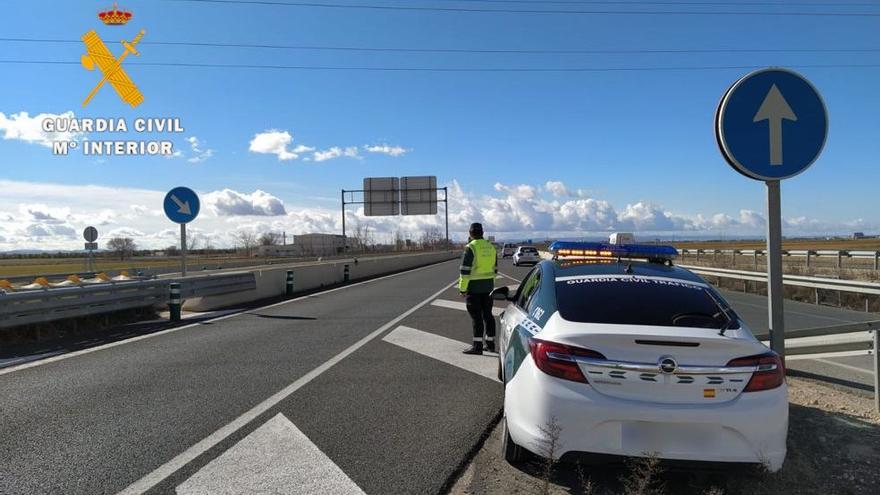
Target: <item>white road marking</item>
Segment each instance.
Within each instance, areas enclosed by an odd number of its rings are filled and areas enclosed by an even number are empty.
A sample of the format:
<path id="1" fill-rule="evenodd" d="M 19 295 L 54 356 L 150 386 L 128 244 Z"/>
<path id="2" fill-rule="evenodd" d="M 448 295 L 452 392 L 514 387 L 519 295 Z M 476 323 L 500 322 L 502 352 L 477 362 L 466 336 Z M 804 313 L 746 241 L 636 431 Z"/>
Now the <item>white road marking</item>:
<path id="1" fill-rule="evenodd" d="M 131 343 L 183 330 L 188 329 L 231 318 L 252 311 L 258 311 L 279 306 L 349 288 L 427 269 L 437 265 L 433 264 L 414 269 L 335 288 L 260 307 L 241 310 L 215 318 L 209 319 L 186 325 L 126 339 L 63 354 L 6 368 L 0 369 L 0 376 L 18 371 L 43 365 Z"/>
<path id="2" fill-rule="evenodd" d="M 834 362 L 826 359 L 820 359 L 818 358 L 814 360 L 825 364 L 835 366 L 851 371 L 862 373 L 873 377 L 873 371 L 869 369 L 865 369 L 854 366 L 841 363 Z"/>
<path id="3" fill-rule="evenodd" d="M 859 320 L 854 320 L 809 313 L 785 309 L 784 313 L 823 319 L 848 323 L 855 323 Z M 766 310 L 766 305 L 757 304 L 741 301 L 737 301 L 731 304 L 734 308 L 739 305 L 751 306 L 756 308 L 760 308 Z M 727 298 L 729 302 L 736 299 L 735 297 Z"/>
<path id="4" fill-rule="evenodd" d="M 446 285 L 426 299 L 372 332 L 354 344 L 240 416 L 225 426 L 221 428 L 134 483 L 119 493 L 119 495 L 140 494 L 144 493 L 228 437 L 236 431 L 261 415 L 341 361 L 389 329 L 414 312 L 426 305 L 456 283 L 457 280 Z"/>
<path id="5" fill-rule="evenodd" d="M 516 282 L 520 284 L 521 280 L 511 276 L 499 271 L 499 274 L 503 275 L 503 276 Z"/>
<path id="6" fill-rule="evenodd" d="M 316 493 L 334 495 L 364 495 L 363 491 L 327 456 L 283 414 L 279 413 L 205 466 L 178 487 L 175 493 L 182 495 L 286 494 L 295 495 Z"/>
<path id="7" fill-rule="evenodd" d="M 455 301 L 443 299 L 436 299 L 430 303 L 434 306 L 465 311 L 467 312 L 466 303 L 459 301 Z M 492 313 L 496 316 L 500 315 L 505 309 L 502 308 L 493 307 Z"/>
<path id="8" fill-rule="evenodd" d="M 482 376 L 497 382 L 497 368 L 498 358 L 496 353 L 487 353 L 481 356 L 466 355 L 461 352 L 466 347 L 464 343 L 451 339 L 405 326 L 398 326 L 395 330 L 384 337 L 384 341 L 462 369 Z"/>

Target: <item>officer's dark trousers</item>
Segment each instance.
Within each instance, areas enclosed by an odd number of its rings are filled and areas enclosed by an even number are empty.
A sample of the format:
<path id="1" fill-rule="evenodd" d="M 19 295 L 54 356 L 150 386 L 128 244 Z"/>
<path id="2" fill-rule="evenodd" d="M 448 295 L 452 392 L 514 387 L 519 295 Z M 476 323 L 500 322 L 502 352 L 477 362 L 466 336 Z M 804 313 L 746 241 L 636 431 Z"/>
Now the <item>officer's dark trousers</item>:
<path id="1" fill-rule="evenodd" d="M 484 330 L 487 340 L 493 340 L 496 332 L 494 315 L 492 314 L 493 302 L 489 294 L 472 294 L 468 293 L 465 298 L 467 310 L 470 315 L 472 320 L 474 342 L 483 342 Z"/>

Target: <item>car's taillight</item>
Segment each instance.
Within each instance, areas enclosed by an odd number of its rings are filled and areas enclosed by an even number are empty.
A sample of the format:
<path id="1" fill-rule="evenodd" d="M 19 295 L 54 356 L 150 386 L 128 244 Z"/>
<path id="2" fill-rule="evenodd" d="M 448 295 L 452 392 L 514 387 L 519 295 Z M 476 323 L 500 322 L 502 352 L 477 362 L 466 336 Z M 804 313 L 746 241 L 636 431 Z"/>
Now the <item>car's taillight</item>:
<path id="1" fill-rule="evenodd" d="M 749 392 L 774 389 L 783 384 L 785 375 L 784 366 L 779 356 L 774 352 L 766 354 L 738 358 L 731 360 L 727 365 L 731 367 L 746 366 L 754 366 L 757 368 L 743 392 Z"/>
<path id="2" fill-rule="evenodd" d="M 537 367 L 543 372 L 555 377 L 583 383 L 589 383 L 575 360 L 575 356 L 580 356 L 601 359 L 606 359 L 602 354 L 591 350 L 532 338 L 529 340 L 530 352 Z"/>

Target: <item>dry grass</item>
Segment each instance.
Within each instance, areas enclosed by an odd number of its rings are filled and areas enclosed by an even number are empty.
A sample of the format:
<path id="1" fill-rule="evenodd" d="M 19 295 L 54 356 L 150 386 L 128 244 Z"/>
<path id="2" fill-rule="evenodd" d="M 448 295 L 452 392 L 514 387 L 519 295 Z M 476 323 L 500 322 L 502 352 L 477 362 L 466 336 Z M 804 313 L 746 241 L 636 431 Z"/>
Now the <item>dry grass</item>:
<path id="1" fill-rule="evenodd" d="M 819 239 L 799 239 L 783 240 L 783 249 L 790 250 L 880 250 L 880 239 L 876 238 L 868 239 L 833 239 L 829 240 Z M 732 240 L 726 241 L 715 240 L 711 241 L 681 241 L 672 243 L 676 248 L 693 249 L 766 249 L 766 243 L 762 240 Z"/>

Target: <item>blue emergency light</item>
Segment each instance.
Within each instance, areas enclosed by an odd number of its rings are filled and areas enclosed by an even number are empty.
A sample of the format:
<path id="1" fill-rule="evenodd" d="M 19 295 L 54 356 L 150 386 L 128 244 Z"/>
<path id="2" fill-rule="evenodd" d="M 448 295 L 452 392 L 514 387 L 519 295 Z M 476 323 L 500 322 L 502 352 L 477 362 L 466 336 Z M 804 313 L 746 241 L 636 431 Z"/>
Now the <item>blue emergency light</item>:
<path id="1" fill-rule="evenodd" d="M 557 256 L 582 256 L 615 258 L 639 258 L 652 260 L 665 261 L 674 259 L 678 254 L 677 250 L 672 246 L 635 244 L 614 244 L 598 242 L 555 241 L 550 246 L 550 250 Z"/>

